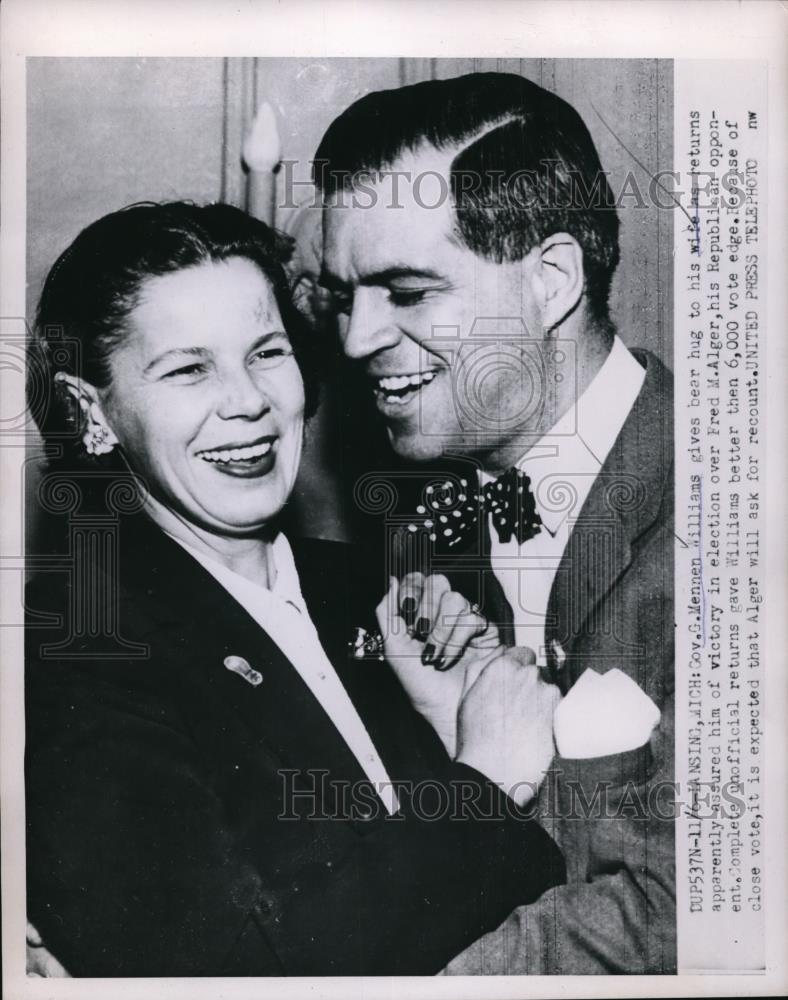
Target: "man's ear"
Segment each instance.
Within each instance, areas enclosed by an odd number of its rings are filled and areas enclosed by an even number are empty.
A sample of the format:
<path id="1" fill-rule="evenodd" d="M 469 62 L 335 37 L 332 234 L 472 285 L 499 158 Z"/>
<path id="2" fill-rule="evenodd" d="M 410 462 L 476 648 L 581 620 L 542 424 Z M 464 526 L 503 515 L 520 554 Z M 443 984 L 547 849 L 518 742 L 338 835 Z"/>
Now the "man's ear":
<path id="1" fill-rule="evenodd" d="M 555 329 L 575 310 L 583 295 L 585 280 L 582 249 L 575 238 L 564 232 L 550 235 L 537 249 L 538 257 L 533 275 L 534 290 L 542 312 L 542 326 L 545 331 Z"/>
<path id="2" fill-rule="evenodd" d="M 56 384 L 69 394 L 81 413 L 81 436 L 87 452 L 91 454 L 103 454 L 109 452 L 118 444 L 118 440 L 111 428 L 104 414 L 97 389 L 91 384 L 82 379 L 64 372 L 58 372 L 55 377 Z"/>

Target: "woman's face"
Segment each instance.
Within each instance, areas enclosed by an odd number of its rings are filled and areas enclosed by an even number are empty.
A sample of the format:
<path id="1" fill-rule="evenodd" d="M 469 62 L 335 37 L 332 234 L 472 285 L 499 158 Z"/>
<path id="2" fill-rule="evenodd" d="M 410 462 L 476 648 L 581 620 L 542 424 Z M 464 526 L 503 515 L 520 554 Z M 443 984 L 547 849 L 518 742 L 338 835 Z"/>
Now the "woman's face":
<path id="1" fill-rule="evenodd" d="M 143 476 L 155 497 L 196 524 L 217 534 L 239 536 L 256 530 L 281 510 L 293 487 L 298 470 L 303 435 L 304 391 L 302 379 L 268 279 L 254 264 L 242 257 L 219 262 L 208 262 L 143 282 L 139 302 L 129 316 L 127 334 L 110 356 L 111 385 L 100 394 L 101 408 L 131 467 Z"/>

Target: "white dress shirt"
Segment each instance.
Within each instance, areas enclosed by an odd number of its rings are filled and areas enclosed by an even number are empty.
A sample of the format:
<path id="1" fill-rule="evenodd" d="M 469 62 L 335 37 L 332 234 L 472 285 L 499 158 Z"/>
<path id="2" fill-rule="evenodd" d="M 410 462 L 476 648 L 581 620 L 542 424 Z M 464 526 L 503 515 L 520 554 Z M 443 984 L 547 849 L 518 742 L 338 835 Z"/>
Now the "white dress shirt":
<path id="1" fill-rule="evenodd" d="M 304 601 L 291 547 L 284 534 L 280 532 L 272 544 L 272 559 L 275 581 L 271 589 L 249 580 L 176 537 L 171 535 L 220 583 L 274 641 L 302 678 L 327 714 L 377 792 L 389 814 L 398 812 L 399 803 L 384 765 L 363 722 L 323 648 Z"/>
<path id="2" fill-rule="evenodd" d="M 520 546 L 515 538 L 501 544 L 490 520 L 492 568 L 513 611 L 516 645 L 531 647 L 541 665 L 546 663 L 545 626 L 549 597 L 558 568 L 574 524 L 598 474 L 623 426 L 645 379 L 645 370 L 616 336 L 611 351 L 594 379 L 577 401 L 516 465 L 530 476 L 538 514 L 542 520 L 542 531 Z M 483 471 L 479 476 L 482 486 L 495 478 Z"/>

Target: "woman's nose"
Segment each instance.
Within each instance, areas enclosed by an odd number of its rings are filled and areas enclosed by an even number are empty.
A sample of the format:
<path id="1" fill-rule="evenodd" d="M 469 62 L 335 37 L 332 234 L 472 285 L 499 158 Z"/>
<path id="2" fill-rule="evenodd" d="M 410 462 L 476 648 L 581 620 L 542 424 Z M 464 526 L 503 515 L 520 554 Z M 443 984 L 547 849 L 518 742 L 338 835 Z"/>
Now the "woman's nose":
<path id="1" fill-rule="evenodd" d="M 362 287 L 357 289 L 354 295 L 352 309 L 345 324 L 340 324 L 340 337 L 345 354 L 352 359 L 363 359 L 381 350 L 394 346 L 399 340 L 402 334 L 399 328 L 393 321 L 390 305 L 383 297 L 382 290 L 374 288 L 366 289 Z"/>
<path id="2" fill-rule="evenodd" d="M 256 380 L 247 368 L 242 371 L 226 377 L 222 380 L 221 395 L 217 411 L 219 416 L 223 419 L 240 418 L 252 421 L 261 418 L 270 408 L 270 400 L 268 395 L 260 381 Z"/>

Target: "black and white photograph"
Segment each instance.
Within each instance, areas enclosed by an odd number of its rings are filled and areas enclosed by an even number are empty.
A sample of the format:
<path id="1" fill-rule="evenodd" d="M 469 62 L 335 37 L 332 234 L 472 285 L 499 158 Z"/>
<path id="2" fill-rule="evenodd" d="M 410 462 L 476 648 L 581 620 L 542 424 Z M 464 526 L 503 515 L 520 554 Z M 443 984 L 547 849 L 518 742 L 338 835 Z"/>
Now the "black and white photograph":
<path id="1" fill-rule="evenodd" d="M 222 982 L 227 996 L 278 996 L 272 981 L 294 980 L 286 996 L 317 995 L 338 976 L 350 986 L 425 976 L 454 996 L 497 996 L 495 983 L 552 991 L 622 977 L 668 991 L 679 974 L 746 974 L 760 993 L 767 973 L 764 899 L 779 826 L 765 824 L 766 596 L 774 537 L 765 530 L 767 183 L 765 62 L 722 69 L 660 55 L 535 52 L 500 55 L 466 54 L 384 55 L 255 50 L 28 52 L 20 69 L 22 259 L 24 316 L 4 307 L 2 357 L 22 415 L 3 424 L 4 466 L 14 458 L 19 524 L 3 553 L 16 610 L 2 619 L 19 733 L 14 792 L 3 791 L 4 822 L 14 818 L 13 903 L 25 934 L 3 944 L 26 983 L 84 980 L 85 988 L 164 983 Z M 267 17 L 287 21 L 286 7 L 264 4 Z M 307 18 L 332 5 L 296 5 Z"/>

